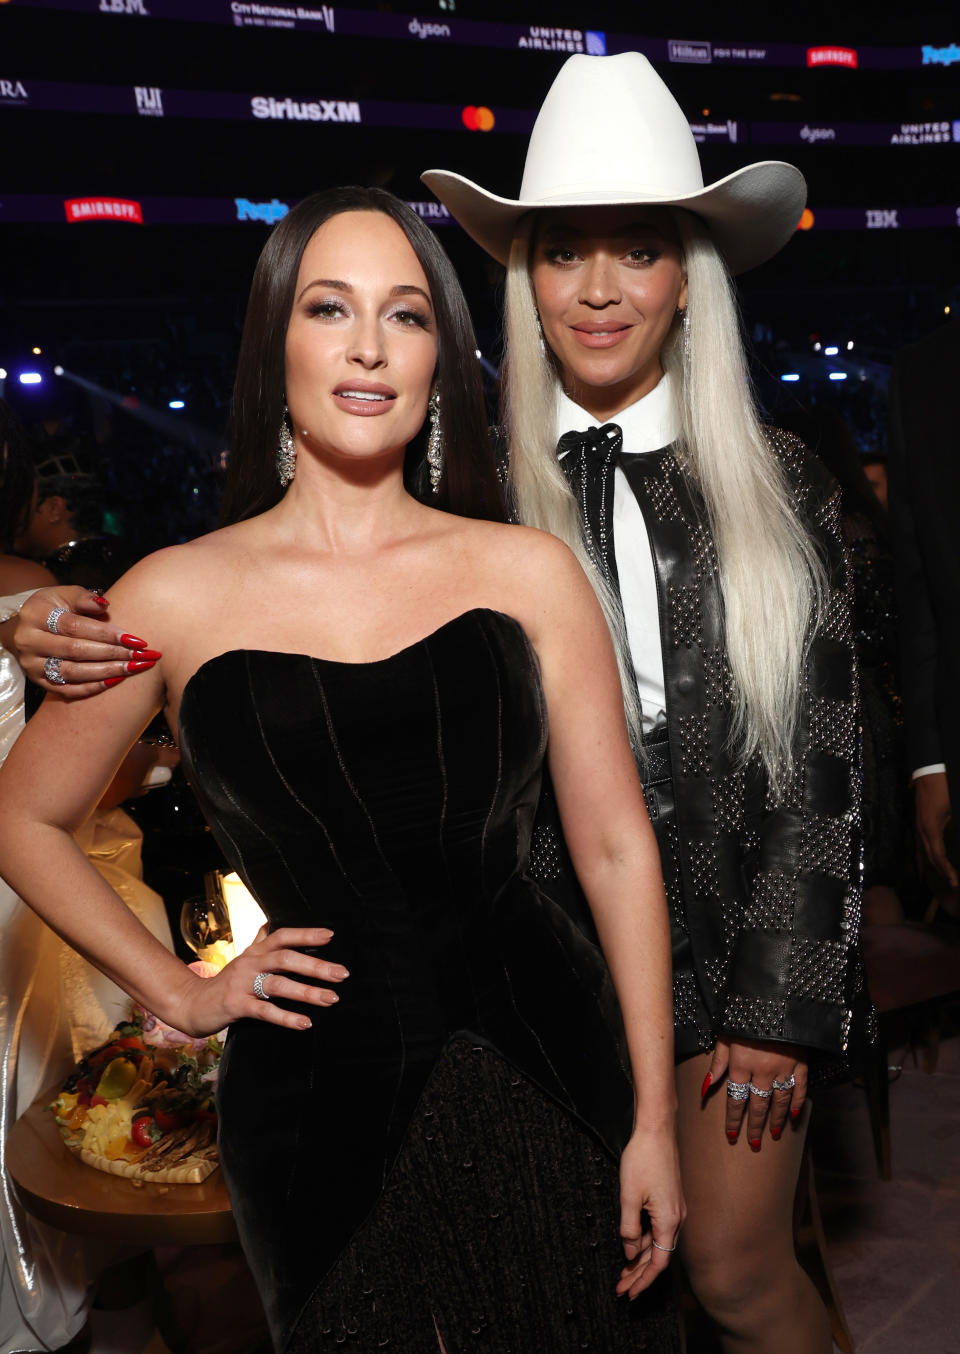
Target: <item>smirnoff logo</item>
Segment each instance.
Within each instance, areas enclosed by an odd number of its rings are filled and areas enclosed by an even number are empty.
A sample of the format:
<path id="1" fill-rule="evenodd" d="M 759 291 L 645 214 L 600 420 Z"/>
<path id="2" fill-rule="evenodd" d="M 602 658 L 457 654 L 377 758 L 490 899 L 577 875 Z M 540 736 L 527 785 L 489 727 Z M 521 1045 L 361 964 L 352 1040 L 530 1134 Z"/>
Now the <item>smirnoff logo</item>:
<path id="1" fill-rule="evenodd" d="M 72 223 L 93 220 L 112 220 L 143 224 L 142 206 L 138 201 L 100 197 L 65 200 L 64 205 L 67 222 Z"/>
<path id="2" fill-rule="evenodd" d="M 807 67 L 815 67 L 823 65 L 832 65 L 854 69 L 858 68 L 858 57 L 857 50 L 843 47 L 816 47 L 807 50 Z"/>

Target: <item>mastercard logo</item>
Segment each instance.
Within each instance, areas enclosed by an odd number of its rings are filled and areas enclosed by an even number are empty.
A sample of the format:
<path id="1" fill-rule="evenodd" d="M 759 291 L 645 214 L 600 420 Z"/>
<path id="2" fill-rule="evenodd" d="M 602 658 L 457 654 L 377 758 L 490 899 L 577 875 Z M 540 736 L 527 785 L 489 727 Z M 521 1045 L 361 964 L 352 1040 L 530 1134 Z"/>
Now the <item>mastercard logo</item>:
<path id="1" fill-rule="evenodd" d="M 461 115 L 463 124 L 468 130 L 486 132 L 491 130 L 495 124 L 495 118 L 493 113 L 487 106 L 465 106 Z"/>
<path id="2" fill-rule="evenodd" d="M 815 219 L 814 214 L 809 208 L 805 208 L 798 223 L 797 230 L 809 231 L 813 226 Z"/>

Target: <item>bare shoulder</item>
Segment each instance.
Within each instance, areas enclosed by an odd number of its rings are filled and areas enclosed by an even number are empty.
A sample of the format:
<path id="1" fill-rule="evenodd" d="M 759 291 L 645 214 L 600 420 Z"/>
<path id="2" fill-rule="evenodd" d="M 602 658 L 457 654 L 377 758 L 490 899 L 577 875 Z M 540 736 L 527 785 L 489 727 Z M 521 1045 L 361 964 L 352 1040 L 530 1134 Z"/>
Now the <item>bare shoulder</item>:
<path id="1" fill-rule="evenodd" d="M 471 553 L 496 577 L 507 576 L 522 585 L 536 588 L 551 582 L 575 585 L 581 580 L 589 587 L 581 566 L 570 548 L 548 532 L 530 526 L 484 522 L 470 522 L 467 535 L 471 542 Z"/>
<path id="2" fill-rule="evenodd" d="M 234 527 L 213 532 L 189 542 L 164 548 L 145 557 L 124 574 L 108 591 L 111 620 L 140 635 L 152 626 L 152 635 L 158 638 L 169 625 L 181 628 L 189 616 L 202 614 L 207 607 L 215 604 L 225 582 L 231 575 L 231 561 L 239 552 Z"/>
<path id="3" fill-rule="evenodd" d="M 33 589 L 37 589 L 56 585 L 56 580 L 52 573 L 43 566 L 33 561 L 10 555 L 0 555 L 0 596 L 9 596 Z"/>

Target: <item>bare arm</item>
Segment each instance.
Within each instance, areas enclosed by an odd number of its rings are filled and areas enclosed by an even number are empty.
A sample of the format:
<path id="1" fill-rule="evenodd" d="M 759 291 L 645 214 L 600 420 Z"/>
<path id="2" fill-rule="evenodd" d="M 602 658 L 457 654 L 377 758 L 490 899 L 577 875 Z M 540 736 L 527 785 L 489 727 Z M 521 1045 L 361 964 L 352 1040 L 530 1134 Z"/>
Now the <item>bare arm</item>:
<path id="1" fill-rule="evenodd" d="M 208 1034 L 241 1017 L 259 1018 L 294 1028 L 307 1028 L 308 1019 L 254 998 L 251 984 L 257 971 L 339 981 L 346 971 L 292 949 L 328 943 L 329 930 L 278 931 L 260 940 L 213 979 L 200 980 L 149 933 L 85 857 L 72 836 L 103 796 L 126 752 L 166 700 L 163 673 L 159 664 L 139 681 L 121 684 L 100 702 L 71 702 L 59 696 L 50 696 L 16 742 L 0 775 L 0 871 L 11 886 L 54 930 L 142 1004 L 173 1026 L 195 1034 Z M 157 586 L 157 570 L 148 560 L 115 586 L 118 612 L 149 615 L 161 630 L 167 623 L 157 596 L 167 590 Z M 328 989 L 304 985 L 282 976 L 270 977 L 268 993 L 317 1006 L 337 999 Z"/>
<path id="2" fill-rule="evenodd" d="M 619 677 L 607 625 L 589 584 L 570 553 L 551 542 L 548 575 L 542 581 L 543 613 L 534 638 L 541 661 L 550 725 L 549 755 L 552 778 L 571 858 L 592 911 L 623 1014 L 635 1089 L 635 1128 L 622 1162 L 622 1232 L 629 1261 L 619 1288 L 634 1295 L 663 1268 L 678 1231 L 683 1214 L 674 1136 L 675 1099 L 670 935 L 659 855 L 627 736 Z M 640 1208 L 650 1212 L 656 1249 L 640 1238 Z"/>

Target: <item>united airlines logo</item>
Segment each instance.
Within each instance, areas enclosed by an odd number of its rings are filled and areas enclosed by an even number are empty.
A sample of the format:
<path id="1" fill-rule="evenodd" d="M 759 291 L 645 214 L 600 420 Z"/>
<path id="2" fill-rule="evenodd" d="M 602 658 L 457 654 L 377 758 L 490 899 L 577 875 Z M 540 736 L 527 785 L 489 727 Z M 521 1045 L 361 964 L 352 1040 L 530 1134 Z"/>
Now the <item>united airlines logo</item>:
<path id="1" fill-rule="evenodd" d="M 134 87 L 138 115 L 156 117 L 163 117 L 164 113 L 161 88 L 153 87 Z"/>
<path id="2" fill-rule="evenodd" d="M 278 100 L 272 97 L 256 96 L 251 99 L 251 112 L 257 119 L 296 120 L 359 124 L 362 120 L 360 105 L 354 101 L 321 100 L 314 102 L 297 101 L 289 98 Z"/>

